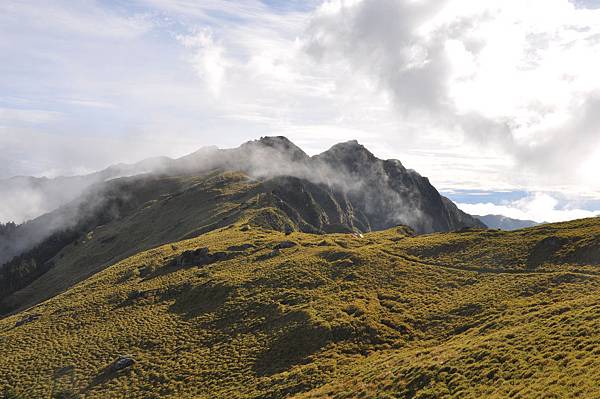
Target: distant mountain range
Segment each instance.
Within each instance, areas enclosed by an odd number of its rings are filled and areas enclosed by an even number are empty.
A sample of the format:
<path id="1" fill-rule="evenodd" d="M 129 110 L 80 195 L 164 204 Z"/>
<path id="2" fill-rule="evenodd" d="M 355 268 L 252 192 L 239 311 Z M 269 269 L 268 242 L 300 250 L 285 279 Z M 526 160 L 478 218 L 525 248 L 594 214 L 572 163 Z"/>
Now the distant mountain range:
<path id="1" fill-rule="evenodd" d="M 515 219 L 500 215 L 490 215 L 492 214 L 483 216 L 473 215 L 477 218 L 490 228 L 497 229 L 506 230 L 508 231 L 531 227 L 541 224 L 531 220 L 525 220 Z"/>
<path id="2" fill-rule="evenodd" d="M 0 222 L 11 222 L 21 223 L 35 218 L 45 213 L 52 211 L 76 198 L 92 185 L 119 177 L 136 175 L 166 168 L 173 160 L 166 157 L 156 157 L 147 159 L 134 164 L 126 164 L 122 163 L 111 166 L 103 170 L 89 174 L 74 176 L 62 176 L 54 178 L 25 176 L 19 176 L 0 180 Z"/>

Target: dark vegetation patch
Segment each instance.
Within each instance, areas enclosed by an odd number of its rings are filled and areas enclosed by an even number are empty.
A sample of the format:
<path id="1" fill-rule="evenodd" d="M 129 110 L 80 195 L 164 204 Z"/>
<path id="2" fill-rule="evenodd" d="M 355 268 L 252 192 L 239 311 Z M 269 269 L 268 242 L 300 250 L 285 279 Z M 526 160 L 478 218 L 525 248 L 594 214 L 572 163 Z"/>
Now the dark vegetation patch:
<path id="1" fill-rule="evenodd" d="M 238 252 L 242 252 L 247 250 L 256 248 L 255 245 L 254 245 L 250 243 L 243 243 L 245 244 L 235 245 L 230 246 L 226 249 L 229 251 Z"/>
<path id="2" fill-rule="evenodd" d="M 18 290 L 25 287 L 53 267 L 54 263 L 51 259 L 63 248 L 74 241 L 81 235 L 85 228 L 76 229 L 55 233 L 47 239 L 27 252 L 17 256 L 5 264 L 0 267 L 0 300 L 8 296 Z M 0 313 L 5 313 L 11 309 L 0 309 Z"/>
<path id="3" fill-rule="evenodd" d="M 181 286 L 176 295 L 169 293 L 168 298 L 174 298 L 174 303 L 168 308 L 172 311 L 182 315 L 187 318 L 195 317 L 204 313 L 213 312 L 217 311 L 228 299 L 235 291 L 235 287 L 221 281 L 209 281 L 199 286 L 185 285 Z"/>
<path id="4" fill-rule="evenodd" d="M 355 255 L 351 252 L 331 250 L 327 251 L 324 251 L 319 254 L 320 257 L 329 262 L 333 262 L 346 259 L 352 259 Z"/>
<path id="5" fill-rule="evenodd" d="M 79 213 L 83 216 L 72 226 L 55 232 L 32 248 L 12 259 L 0 267 L 0 301 L 16 291 L 25 287 L 44 274 L 54 266 L 53 258 L 64 248 L 70 244 L 77 245 L 79 239 L 98 226 L 120 217 L 135 208 L 132 199 L 128 197 L 122 197 L 120 193 L 109 194 L 98 204 L 94 200 L 93 205 L 83 204 L 79 205 Z M 0 308 L 0 314 L 11 312 L 12 308 Z"/>
<path id="6" fill-rule="evenodd" d="M 574 248 L 571 248 L 563 255 L 562 260 L 568 263 L 587 265 L 600 265 L 600 239 L 598 238 L 590 240 L 590 239 L 581 238 L 574 243 Z"/>
<path id="7" fill-rule="evenodd" d="M 481 304 L 477 304 L 469 303 L 471 304 L 466 304 L 452 310 L 450 313 L 459 316 L 473 316 L 479 313 L 483 310 L 483 306 Z"/>
<path id="8" fill-rule="evenodd" d="M 529 282 L 522 287 L 520 295 L 527 297 L 551 291 L 566 284 L 585 284 L 592 281 L 592 277 L 588 275 L 566 272 L 567 273 L 550 274 L 546 277 Z"/>
<path id="9" fill-rule="evenodd" d="M 544 263 L 556 258 L 556 254 L 570 241 L 565 238 L 554 236 L 551 236 L 544 238 L 535 244 L 530 253 L 527 259 L 527 265 L 529 269 L 534 269 Z"/>
<path id="10" fill-rule="evenodd" d="M 254 366 L 254 370 L 259 376 L 272 375 L 288 369 L 292 366 L 309 361 L 309 356 L 320 350 L 326 345 L 333 340 L 333 335 L 331 329 L 327 326 L 313 319 L 307 312 L 301 311 L 293 311 L 283 315 L 270 326 L 275 333 L 275 336 L 268 345 L 268 349 L 259 355 Z"/>
<path id="11" fill-rule="evenodd" d="M 581 397 L 598 397 L 598 364 L 594 361 L 600 354 L 596 333 L 600 327 L 599 280 L 590 264 L 546 263 L 532 270 L 524 269 L 530 250 L 544 238 L 534 228 L 482 239 L 482 231 L 410 237 L 395 242 L 396 229 L 354 237 L 348 234 L 316 236 L 295 232 L 285 238 L 300 245 L 277 250 L 276 256 L 259 259 L 283 240 L 284 234 L 254 226 L 243 232 L 237 226 L 150 250 L 120 262 L 34 309 L 42 317 L 15 329 L 15 324 L 30 312 L 0 319 L 0 386 L 12 386 L 27 398 L 48 397 L 65 388 L 86 397 L 185 397 L 302 399 L 379 398 Z M 569 239 L 554 255 L 552 262 L 561 262 L 578 248 L 594 247 L 600 228 L 577 224 L 554 230 L 550 235 Z M 461 250 L 437 255 L 436 259 L 421 259 L 407 254 L 410 247 L 421 253 L 455 239 L 465 243 Z M 103 374 L 120 353 L 131 353 L 137 363 L 117 373 Z M 205 265 L 205 260 L 220 252 L 233 257 Z M 55 370 L 73 364 L 75 369 L 59 373 Z M 494 267 L 494 259 L 514 259 Z"/>

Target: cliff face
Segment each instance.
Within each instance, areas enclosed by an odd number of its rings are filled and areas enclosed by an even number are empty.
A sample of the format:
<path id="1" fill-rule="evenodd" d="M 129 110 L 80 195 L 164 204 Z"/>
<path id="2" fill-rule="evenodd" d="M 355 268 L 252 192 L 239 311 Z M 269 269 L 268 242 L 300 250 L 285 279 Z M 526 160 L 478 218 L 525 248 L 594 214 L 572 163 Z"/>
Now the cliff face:
<path id="1" fill-rule="evenodd" d="M 245 173 L 250 179 L 265 183 L 263 190 L 270 195 L 269 206 L 280 208 L 292 221 L 295 229 L 320 232 L 337 231 L 367 231 L 384 229 L 400 224 L 409 226 L 419 233 L 456 230 L 466 227 L 486 227 L 480 221 L 461 211 L 449 200 L 441 196 L 425 177 L 405 168 L 399 160 L 380 160 L 356 141 L 341 143 L 312 158 L 285 137 L 264 137 L 246 143 L 237 148 L 221 150 L 214 147 L 208 147 L 176 160 L 161 159 L 161 162 L 139 162 L 143 167 L 131 168 L 133 179 L 122 179 L 118 185 L 102 179 L 66 205 L 18 227 L 10 236 L 0 238 L 0 264 L 36 245 L 54 233 L 77 224 L 105 202 L 106 197 L 117 198 L 121 192 L 131 200 L 129 187 L 133 184 L 149 185 L 149 192 L 160 192 L 164 195 L 173 194 L 171 187 L 151 188 L 156 179 L 145 177 L 201 176 L 211 171 L 237 171 Z M 134 169 L 148 173 L 136 176 Z"/>
<path id="2" fill-rule="evenodd" d="M 467 227 L 486 227 L 480 221 L 461 211 L 449 200 L 441 196 L 437 190 L 432 186 L 427 178 L 423 177 L 413 170 L 407 170 L 399 160 L 382 160 L 377 158 L 363 146 L 354 141 L 337 144 L 329 150 L 315 157 L 312 161 L 325 164 L 347 176 L 347 180 L 356 184 L 347 191 L 353 204 L 365 214 L 373 231 L 388 228 L 395 224 L 408 225 L 419 233 L 456 230 Z"/>
<path id="3" fill-rule="evenodd" d="M 339 144 L 312 158 L 284 137 L 269 137 L 247 143 L 230 150 L 206 149 L 174 161 L 150 173 L 114 179 L 94 185 L 70 203 L 11 230 L 9 234 L 0 236 L 0 278 L 4 283 L 0 291 L 0 313 L 38 303 L 101 270 L 110 264 L 134 253 L 167 243 L 193 237 L 237 223 L 245 223 L 285 232 L 298 231 L 309 233 L 363 233 L 405 224 L 417 233 L 444 232 L 470 227 L 485 227 L 481 222 L 459 210 L 451 201 L 441 196 L 428 180 L 412 170 L 407 170 L 398 160 L 380 160 L 355 141 Z M 62 279 L 65 274 L 72 277 L 67 282 Z"/>
<path id="4" fill-rule="evenodd" d="M 186 167 L 197 170 L 215 168 L 243 171 L 252 177 L 269 182 L 268 186 L 277 199 L 272 205 L 279 207 L 304 231 L 322 231 L 358 230 L 362 231 L 381 230 L 400 224 L 409 226 L 419 233 L 425 233 L 457 230 L 467 227 L 486 228 L 482 222 L 461 211 L 449 200 L 441 196 L 428 180 L 413 170 L 406 169 L 399 160 L 380 160 L 355 140 L 337 144 L 321 154 L 310 157 L 285 137 L 264 137 L 259 140 L 247 142 L 238 148 L 227 150 L 217 150 L 213 153 L 187 159 Z"/>

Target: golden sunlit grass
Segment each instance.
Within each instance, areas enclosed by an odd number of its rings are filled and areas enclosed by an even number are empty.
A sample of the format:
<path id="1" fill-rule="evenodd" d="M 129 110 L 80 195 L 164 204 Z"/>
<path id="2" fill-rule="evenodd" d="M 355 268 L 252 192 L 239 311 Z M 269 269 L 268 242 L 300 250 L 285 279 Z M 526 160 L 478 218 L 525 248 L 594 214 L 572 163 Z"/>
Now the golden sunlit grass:
<path id="1" fill-rule="evenodd" d="M 359 237 L 349 234 L 314 235 L 299 233 L 285 234 L 257 227 L 255 222 L 278 215 L 249 212 L 245 221 L 187 240 L 141 252 L 110 267 L 37 307 L 0 320 L 0 387 L 11 387 L 23 397 L 150 398 L 278 398 L 292 396 L 304 398 L 347 398 L 580 397 L 600 397 L 600 317 L 598 263 L 595 259 L 600 227 L 597 218 L 506 233 L 495 231 L 472 231 L 411 237 L 407 229 L 400 227 Z M 175 261 L 183 252 L 207 246 L 211 254 L 224 253 L 209 261 L 189 264 Z M 110 374 L 104 369 L 120 355 L 130 355 L 137 361 L 130 369 Z M 274 251 L 275 245 L 288 240 L 297 245 Z M 255 223 L 248 229 L 241 227 L 246 222 Z"/>

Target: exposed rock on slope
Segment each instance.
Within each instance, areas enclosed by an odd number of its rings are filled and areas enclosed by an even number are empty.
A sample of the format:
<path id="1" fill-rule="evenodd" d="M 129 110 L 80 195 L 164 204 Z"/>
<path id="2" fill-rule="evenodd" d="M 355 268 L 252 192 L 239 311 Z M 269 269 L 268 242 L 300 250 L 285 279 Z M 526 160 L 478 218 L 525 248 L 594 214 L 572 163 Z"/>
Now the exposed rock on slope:
<path id="1" fill-rule="evenodd" d="M 240 221 L 284 232 L 299 231 L 314 233 L 339 232 L 363 232 L 385 229 L 399 224 L 411 226 L 417 233 L 457 230 L 466 227 L 484 227 L 479 221 L 462 212 L 449 200 L 441 196 L 428 180 L 394 160 L 380 160 L 355 141 L 338 144 L 322 154 L 310 157 L 284 137 L 266 137 L 229 150 L 205 149 L 170 163 L 154 173 L 116 179 L 93 186 L 82 196 L 62 207 L 17 228 L 12 237 L 16 239 L 14 248 L 24 249 L 24 237 L 33 248 L 2 268 L 4 286 L 0 292 L 0 310 L 5 312 L 29 306 L 56 294 L 126 256 L 166 243 L 196 236 Z M 11 240 L 2 240 L 0 247 L 10 245 Z M 45 241 L 43 234 L 50 235 Z"/>
<path id="2" fill-rule="evenodd" d="M 419 233 L 455 230 L 466 227 L 486 227 L 480 221 L 461 211 L 449 200 L 441 196 L 428 180 L 413 170 L 408 170 L 397 160 L 380 160 L 356 141 L 341 143 L 318 155 L 310 157 L 285 137 L 264 137 L 259 140 L 251 141 L 236 149 L 207 151 L 185 158 L 185 165 L 174 166 L 180 170 L 202 170 L 217 168 L 243 171 L 253 178 L 282 178 L 279 183 L 298 185 L 298 181 L 284 180 L 289 177 L 300 179 L 302 185 L 307 186 L 305 199 L 310 204 L 315 197 L 330 197 L 326 202 L 353 213 L 348 217 L 358 222 L 357 228 L 366 231 L 384 229 L 397 224 L 409 225 Z M 280 188 L 290 194 L 292 189 Z"/>
<path id="3" fill-rule="evenodd" d="M 284 177 L 300 178 L 310 197 L 325 199 L 327 203 L 324 209 L 331 205 L 347 213 L 342 224 L 365 231 L 386 228 L 396 224 L 410 225 L 419 233 L 456 230 L 465 227 L 485 227 L 481 222 L 459 210 L 448 200 L 440 195 L 427 179 L 412 170 L 408 170 L 397 160 L 380 160 L 355 141 L 338 144 L 322 154 L 310 157 L 285 137 L 264 137 L 258 140 L 248 142 L 237 148 L 221 150 L 214 147 L 208 147 L 176 160 L 165 158 L 150 159 L 133 165 L 117 165 L 92 175 L 45 180 L 43 187 L 70 185 L 68 190 L 60 189 L 64 195 L 72 195 L 74 199 L 72 203 L 61 209 L 19 227 L 11 237 L 0 237 L 0 264 L 43 240 L 55 231 L 69 227 L 77 222 L 86 211 L 72 210 L 78 208 L 91 208 L 93 204 L 104 199 L 103 190 L 115 187 L 105 180 L 126 174 L 133 175 L 150 171 L 156 176 L 200 175 L 215 169 L 241 171 L 256 179 L 282 178 L 272 183 L 280 186 L 280 191 L 291 193 L 290 189 L 281 186 L 291 182 Z M 314 226 L 334 224 L 326 222 L 331 212 L 327 212 L 323 222 L 307 223 Z M 62 196 L 56 205 L 64 204 L 67 198 Z M 303 213 L 301 206 L 296 206 L 296 211 Z M 75 199 L 83 191 L 83 196 Z M 55 202 L 49 201 L 48 207 Z"/>
<path id="4" fill-rule="evenodd" d="M 346 178 L 342 181 L 350 186 L 341 188 L 347 193 L 352 203 L 367 216 L 372 229 L 379 230 L 387 228 L 394 224 L 409 225 L 419 233 L 456 230 L 466 227 L 485 227 L 480 221 L 461 211 L 448 199 L 440 195 L 427 178 L 423 177 L 413 170 L 406 169 L 398 160 L 380 160 L 355 140 L 335 145 L 329 150 L 313 158 L 316 165 L 323 164 L 342 173 Z"/>
<path id="5" fill-rule="evenodd" d="M 599 219 L 588 219 L 509 232 L 475 229 L 456 232 L 413 236 L 402 227 L 358 235 L 350 234 L 318 235 L 294 232 L 290 234 L 237 223 L 188 240 L 168 244 L 132 255 L 29 311 L 0 319 L 0 391 L 7 386 L 26 398 L 73 397 L 98 398 L 243 398 L 247 399 L 320 398 L 538 398 L 600 398 L 600 304 L 600 279 L 598 267 Z M 91 253 L 103 233 L 99 229 L 85 245 Z M 583 258 L 570 259 L 572 254 L 588 254 L 596 263 L 580 263 Z M 539 261 L 534 270 L 526 265 L 532 255 Z M 116 361 L 117 354 L 128 354 Z"/>

